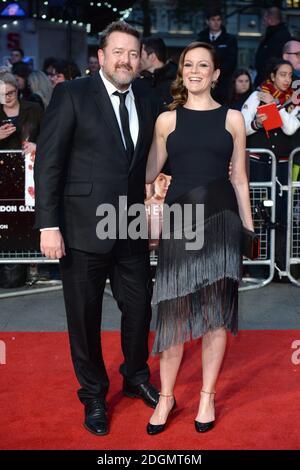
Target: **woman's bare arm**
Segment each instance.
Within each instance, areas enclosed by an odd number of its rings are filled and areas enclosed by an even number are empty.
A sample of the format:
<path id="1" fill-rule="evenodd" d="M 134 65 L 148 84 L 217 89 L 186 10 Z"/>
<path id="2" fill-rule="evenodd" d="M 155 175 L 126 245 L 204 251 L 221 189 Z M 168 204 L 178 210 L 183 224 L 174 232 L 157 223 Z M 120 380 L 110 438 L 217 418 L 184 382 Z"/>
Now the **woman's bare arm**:
<path id="1" fill-rule="evenodd" d="M 245 150 L 246 146 L 246 136 L 244 120 L 242 115 L 239 111 L 233 110 L 229 110 L 228 113 L 226 125 L 233 136 L 234 146 L 232 157 L 232 173 L 230 179 L 235 191 L 239 209 L 239 213 L 244 227 L 250 230 L 253 230 L 253 224 L 250 201 L 249 189 L 249 185 L 246 170 L 246 154 Z"/>
<path id="2" fill-rule="evenodd" d="M 160 173 L 167 159 L 167 154 L 166 143 L 168 135 L 174 130 L 175 126 L 176 115 L 176 111 L 169 111 L 165 112 L 158 116 L 155 126 L 153 138 L 148 158 L 146 172 L 146 183 L 152 183 Z"/>

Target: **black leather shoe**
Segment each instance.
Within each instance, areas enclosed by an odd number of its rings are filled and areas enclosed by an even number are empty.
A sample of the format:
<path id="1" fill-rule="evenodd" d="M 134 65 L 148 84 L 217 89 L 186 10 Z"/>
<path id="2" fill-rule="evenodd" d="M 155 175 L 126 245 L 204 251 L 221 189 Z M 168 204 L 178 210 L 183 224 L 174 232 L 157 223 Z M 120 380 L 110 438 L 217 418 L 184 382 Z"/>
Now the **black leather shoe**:
<path id="1" fill-rule="evenodd" d="M 206 432 L 212 429 L 214 426 L 215 421 L 213 421 L 205 423 L 200 422 L 196 420 L 194 421 L 195 425 L 195 428 L 197 432 L 202 433 Z"/>
<path id="2" fill-rule="evenodd" d="M 106 404 L 98 399 L 94 399 L 88 401 L 85 405 L 85 416 L 84 427 L 90 432 L 96 435 L 101 436 L 108 434 L 108 424 L 107 409 Z"/>
<path id="3" fill-rule="evenodd" d="M 150 421 L 147 425 L 147 427 L 146 429 L 148 434 L 151 435 L 155 435 L 163 432 L 165 429 L 167 422 L 167 421 L 163 424 L 155 425 L 150 423 Z M 169 414 L 174 410 L 176 406 L 176 401 L 174 397 L 174 402 Z M 167 419 L 168 421 L 168 418 Z"/>
<path id="4" fill-rule="evenodd" d="M 145 404 L 153 408 L 155 408 L 159 400 L 159 393 L 154 386 L 147 382 L 134 386 L 129 384 L 124 381 L 123 388 L 123 394 L 131 398 L 141 398 Z"/>

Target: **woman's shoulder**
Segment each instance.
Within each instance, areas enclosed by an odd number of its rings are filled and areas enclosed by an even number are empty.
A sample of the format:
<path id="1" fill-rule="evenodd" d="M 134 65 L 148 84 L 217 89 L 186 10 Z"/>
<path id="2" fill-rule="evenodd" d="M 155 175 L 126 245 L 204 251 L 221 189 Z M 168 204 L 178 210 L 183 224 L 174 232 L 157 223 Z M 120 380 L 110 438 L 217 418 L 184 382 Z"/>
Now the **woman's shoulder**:
<path id="1" fill-rule="evenodd" d="M 239 125 L 240 123 L 244 123 L 244 118 L 242 112 L 238 110 L 229 108 L 227 112 L 227 120 L 230 122 L 234 125 Z"/>
<path id="2" fill-rule="evenodd" d="M 173 111 L 165 111 L 160 114 L 156 120 L 162 123 L 167 123 L 175 119 L 176 115 L 176 110 L 171 110 Z"/>
<path id="3" fill-rule="evenodd" d="M 156 125 L 159 130 L 163 133 L 165 134 L 169 133 L 171 128 L 173 128 L 176 121 L 176 110 L 171 110 L 173 111 L 166 111 L 160 114 L 157 119 L 156 121 Z"/>
<path id="4" fill-rule="evenodd" d="M 239 135 L 242 135 L 245 131 L 245 122 L 243 114 L 239 111 L 234 109 L 228 109 L 227 115 L 226 118 L 226 127 L 233 136 L 234 138 Z"/>

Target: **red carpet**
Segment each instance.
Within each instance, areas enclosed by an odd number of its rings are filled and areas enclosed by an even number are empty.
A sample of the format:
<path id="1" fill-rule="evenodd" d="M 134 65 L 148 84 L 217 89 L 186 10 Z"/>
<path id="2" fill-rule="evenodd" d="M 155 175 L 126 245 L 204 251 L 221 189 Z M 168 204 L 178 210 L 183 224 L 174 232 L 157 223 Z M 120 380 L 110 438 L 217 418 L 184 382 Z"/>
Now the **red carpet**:
<path id="1" fill-rule="evenodd" d="M 300 340 L 300 331 L 242 331 L 237 338 L 230 337 L 226 357 L 217 389 L 217 424 L 214 430 L 204 435 L 198 435 L 194 430 L 193 420 L 196 414 L 200 385 L 200 341 L 187 346 L 176 389 L 176 398 L 179 406 L 164 434 L 150 437 L 146 434 L 145 427 L 152 410 L 139 401 L 123 397 L 121 393 L 121 377 L 117 371 L 121 358 L 118 333 L 104 333 L 103 340 L 106 361 L 111 381 L 108 399 L 112 416 L 110 435 L 103 437 L 95 437 L 82 428 L 83 409 L 76 396 L 77 385 L 71 365 L 67 335 L 63 333 L 0 333 L 0 339 L 6 343 L 7 355 L 6 364 L 0 366 L 1 381 L 0 402 L 1 423 L 0 438 L 0 449 L 161 449 L 300 449 L 300 366 L 292 363 L 291 356 L 294 351 L 291 347 L 293 341 Z M 151 358 L 152 382 L 159 385 L 158 358 Z"/>

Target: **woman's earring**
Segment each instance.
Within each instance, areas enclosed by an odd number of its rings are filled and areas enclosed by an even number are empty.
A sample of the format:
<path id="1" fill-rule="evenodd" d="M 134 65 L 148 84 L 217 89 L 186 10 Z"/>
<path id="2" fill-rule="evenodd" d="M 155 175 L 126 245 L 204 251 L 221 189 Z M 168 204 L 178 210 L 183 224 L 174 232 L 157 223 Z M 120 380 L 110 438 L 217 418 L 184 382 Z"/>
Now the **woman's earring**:
<path id="1" fill-rule="evenodd" d="M 211 86 L 212 90 L 213 89 L 215 88 L 217 84 L 217 79 L 216 81 L 212 81 Z"/>

